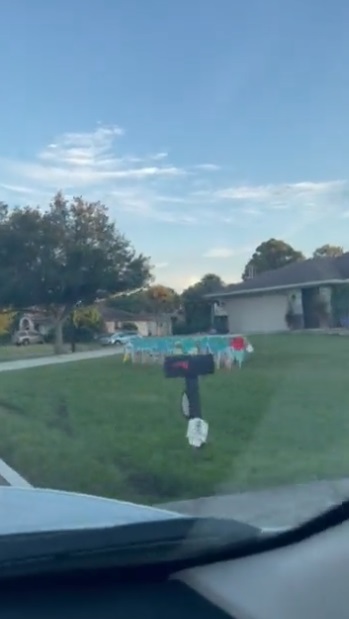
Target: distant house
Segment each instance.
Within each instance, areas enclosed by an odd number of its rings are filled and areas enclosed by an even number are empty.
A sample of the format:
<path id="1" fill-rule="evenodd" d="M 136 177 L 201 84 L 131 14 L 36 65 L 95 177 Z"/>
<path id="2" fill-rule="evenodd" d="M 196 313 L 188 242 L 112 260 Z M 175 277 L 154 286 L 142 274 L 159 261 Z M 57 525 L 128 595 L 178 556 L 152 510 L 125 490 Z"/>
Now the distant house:
<path id="1" fill-rule="evenodd" d="M 22 331 L 37 331 L 43 335 L 47 335 L 53 328 L 53 319 L 38 310 L 33 309 L 33 310 L 26 312 L 21 316 L 19 320 L 18 329 Z"/>
<path id="2" fill-rule="evenodd" d="M 128 324 L 134 324 L 137 328 L 139 333 L 144 336 L 168 336 L 172 334 L 172 323 L 171 314 L 135 314 L 107 306 L 105 303 L 102 302 L 95 305 L 100 313 L 104 323 L 105 332 L 112 333 Z"/>
<path id="3" fill-rule="evenodd" d="M 241 283 L 226 286 L 214 294 L 205 295 L 212 302 L 212 322 L 214 327 L 234 333 L 267 333 L 297 329 L 349 326 L 349 252 L 334 258 L 318 258 L 301 261 L 252 277 Z"/>
<path id="4" fill-rule="evenodd" d="M 94 305 L 101 315 L 105 332 L 112 333 L 128 324 L 132 324 L 136 326 L 140 334 L 146 336 L 150 335 L 157 336 L 167 336 L 172 334 L 172 314 L 134 314 L 123 310 L 115 309 L 106 305 L 104 302 L 99 302 Z M 46 336 L 53 328 L 53 319 L 39 310 L 34 309 L 24 313 L 19 320 L 18 329 L 22 330 L 37 331 Z"/>

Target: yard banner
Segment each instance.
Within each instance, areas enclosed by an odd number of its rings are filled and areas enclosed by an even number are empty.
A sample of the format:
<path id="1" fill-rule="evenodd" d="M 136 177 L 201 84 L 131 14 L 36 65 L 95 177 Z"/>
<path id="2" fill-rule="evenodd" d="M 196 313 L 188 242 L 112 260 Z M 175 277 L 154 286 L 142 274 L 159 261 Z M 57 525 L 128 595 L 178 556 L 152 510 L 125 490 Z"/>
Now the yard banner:
<path id="1" fill-rule="evenodd" d="M 245 335 L 227 335 L 199 335 L 195 336 L 143 337 L 137 336 L 131 338 L 124 348 L 124 362 L 130 361 L 134 363 L 162 363 L 167 356 L 186 355 L 194 356 L 198 355 L 213 354 L 216 369 L 232 369 L 237 366 L 241 368 L 249 355 L 255 351 Z"/>

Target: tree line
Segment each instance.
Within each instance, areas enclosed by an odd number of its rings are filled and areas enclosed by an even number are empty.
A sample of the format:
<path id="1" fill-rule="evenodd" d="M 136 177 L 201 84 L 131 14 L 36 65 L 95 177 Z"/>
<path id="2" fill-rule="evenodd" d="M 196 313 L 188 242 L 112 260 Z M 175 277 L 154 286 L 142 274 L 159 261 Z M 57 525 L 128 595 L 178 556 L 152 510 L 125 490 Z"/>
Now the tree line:
<path id="1" fill-rule="evenodd" d="M 295 249 L 286 242 L 272 238 L 262 243 L 258 246 L 246 265 L 241 278 L 245 280 L 250 277 L 260 274 L 266 271 L 283 267 L 294 262 L 305 260 L 306 256 L 300 251 Z M 314 250 L 312 258 L 322 258 L 326 257 L 331 258 L 341 256 L 344 252 L 343 247 L 329 244 L 325 244 Z"/>
<path id="2" fill-rule="evenodd" d="M 101 202 L 91 202 L 77 196 L 69 200 L 59 191 L 45 209 L 30 206 L 11 208 L 6 203 L 0 203 L 0 291 L 1 323 L 13 317 L 16 313 L 35 308 L 47 313 L 53 321 L 54 337 L 56 352 L 60 352 L 62 348 L 64 327 L 76 328 L 84 324 L 97 326 L 100 318 L 93 305 L 98 299 L 104 299 L 109 306 L 135 314 L 144 313 L 170 313 L 174 315 L 174 328 L 179 332 L 189 332 L 205 330 L 211 325 L 211 304 L 205 300 L 205 295 L 220 290 L 225 284 L 218 275 L 208 274 L 180 294 L 166 285 L 154 285 L 150 258 L 138 253 L 109 217 L 106 207 Z M 281 240 L 271 239 L 260 244 L 247 263 L 241 279 L 305 259 L 303 254 Z M 325 245 L 315 250 L 314 257 L 337 256 L 344 252 L 342 247 Z"/>

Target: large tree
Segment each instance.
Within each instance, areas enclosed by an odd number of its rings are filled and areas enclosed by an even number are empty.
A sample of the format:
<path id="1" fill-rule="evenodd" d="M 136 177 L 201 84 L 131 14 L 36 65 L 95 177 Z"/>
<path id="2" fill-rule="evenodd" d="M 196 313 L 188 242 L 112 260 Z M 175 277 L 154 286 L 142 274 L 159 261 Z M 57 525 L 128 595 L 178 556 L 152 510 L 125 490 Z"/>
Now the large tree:
<path id="1" fill-rule="evenodd" d="M 260 244 L 256 249 L 251 258 L 246 265 L 242 277 L 243 280 L 270 270 L 277 269 L 292 263 L 305 259 L 304 255 L 300 252 L 296 250 L 290 245 L 283 241 L 272 238 Z"/>
<path id="2" fill-rule="evenodd" d="M 325 257 L 337 257 L 343 255 L 344 252 L 343 247 L 334 245 L 326 244 L 321 246 L 314 251 L 313 256 L 314 258 Z"/>
<path id="3" fill-rule="evenodd" d="M 205 295 L 221 290 L 224 286 L 223 282 L 220 277 L 214 274 L 206 274 L 199 282 L 183 291 L 182 296 L 182 300 L 184 311 L 186 326 L 189 332 L 201 331 L 205 331 L 211 327 L 211 303 L 205 299 Z"/>
<path id="4" fill-rule="evenodd" d="M 75 308 L 91 304 L 98 296 L 111 294 L 139 287 L 150 281 L 150 268 L 148 259 L 137 253 L 109 218 L 107 208 L 99 202 L 88 202 L 77 196 L 70 201 L 66 200 L 62 193 L 57 193 L 47 210 L 28 208 L 17 208 L 11 211 L 0 204 L 0 301 L 15 308 L 38 306 L 47 310 L 54 317 L 56 352 L 62 349 L 62 330 L 64 321 Z"/>

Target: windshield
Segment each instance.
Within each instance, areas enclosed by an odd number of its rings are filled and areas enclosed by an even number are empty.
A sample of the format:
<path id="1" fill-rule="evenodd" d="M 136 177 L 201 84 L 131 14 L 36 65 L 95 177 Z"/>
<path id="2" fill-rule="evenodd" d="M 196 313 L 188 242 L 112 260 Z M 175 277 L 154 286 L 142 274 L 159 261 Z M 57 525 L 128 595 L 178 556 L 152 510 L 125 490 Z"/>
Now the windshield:
<path id="1" fill-rule="evenodd" d="M 0 479 L 2 486 L 73 492 L 169 510 L 180 514 L 226 518 L 265 528 L 293 527 L 349 495 L 349 393 L 347 382 L 349 352 L 349 285 L 347 125 L 349 40 L 346 33 L 349 8 L 341 1 L 333 11 L 327 3 L 258 1 L 129 2 L 75 3 L 13 0 L 3 7 L 0 65 L 5 86 L 1 114 L 0 207 Z M 56 501 L 57 528 L 61 509 Z"/>

